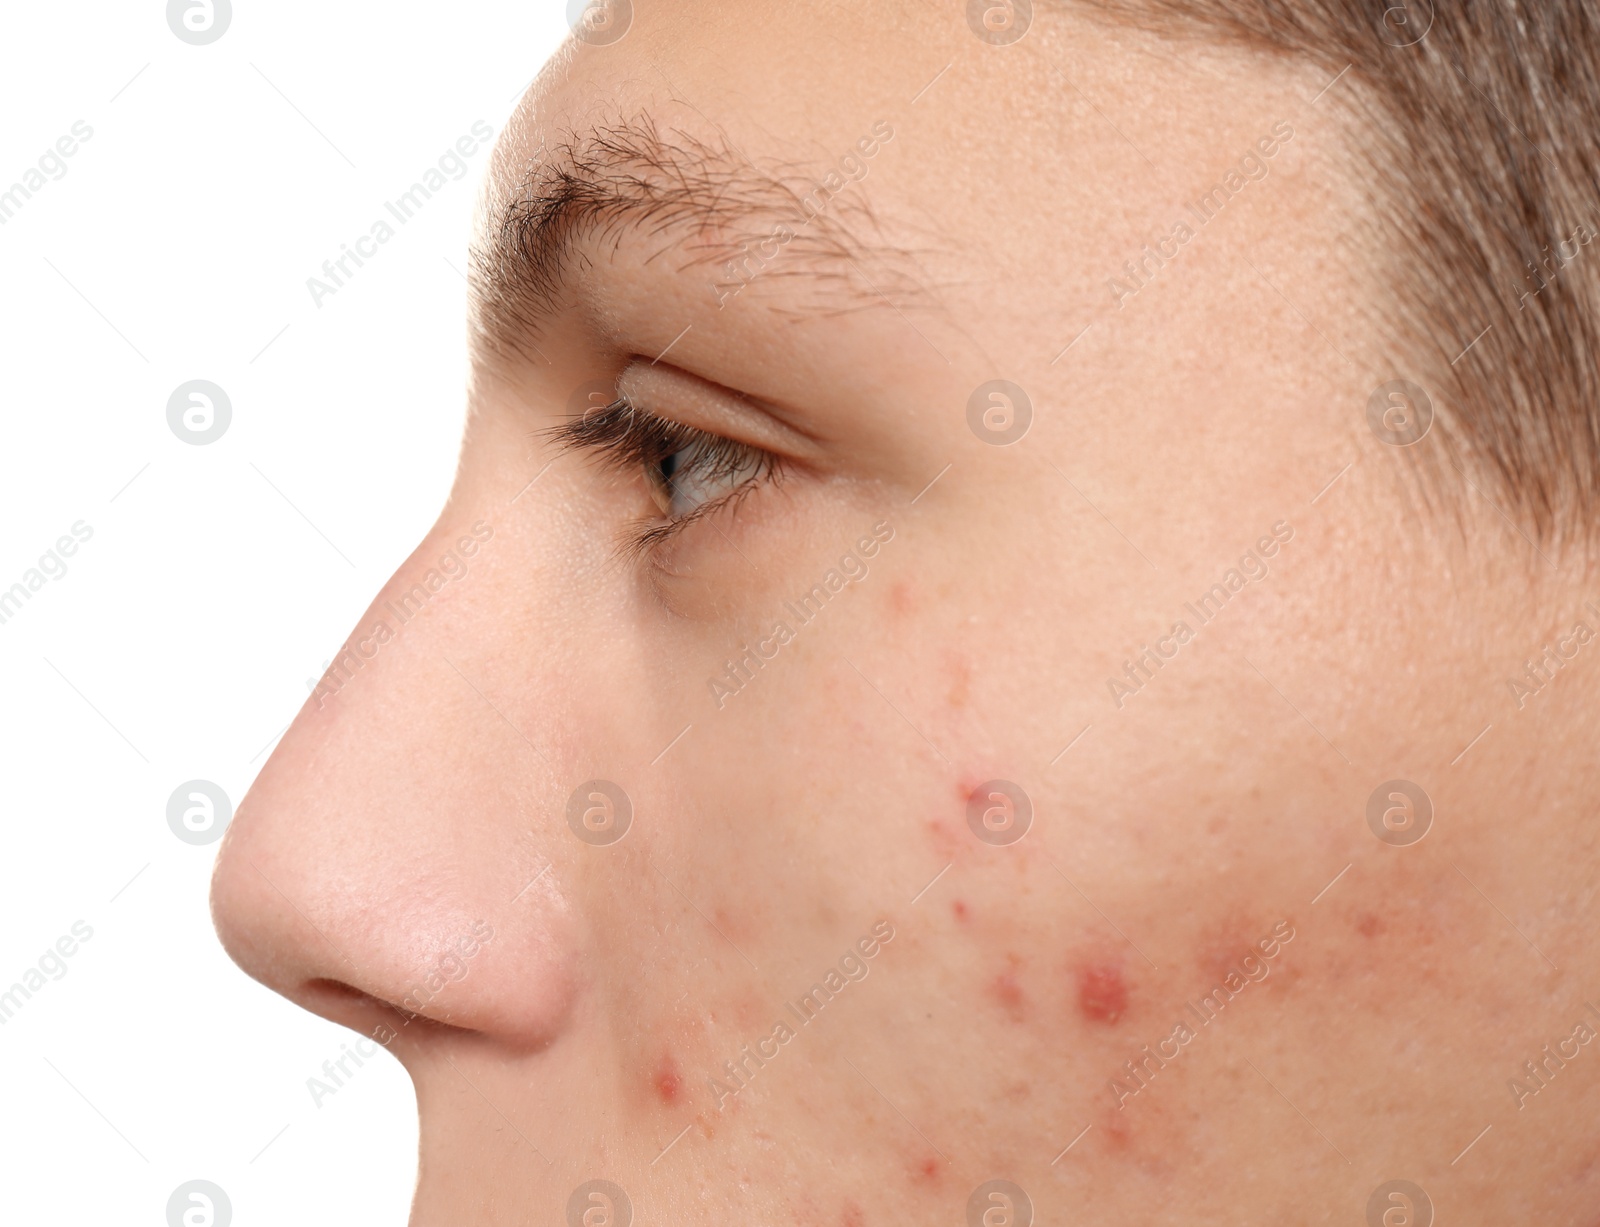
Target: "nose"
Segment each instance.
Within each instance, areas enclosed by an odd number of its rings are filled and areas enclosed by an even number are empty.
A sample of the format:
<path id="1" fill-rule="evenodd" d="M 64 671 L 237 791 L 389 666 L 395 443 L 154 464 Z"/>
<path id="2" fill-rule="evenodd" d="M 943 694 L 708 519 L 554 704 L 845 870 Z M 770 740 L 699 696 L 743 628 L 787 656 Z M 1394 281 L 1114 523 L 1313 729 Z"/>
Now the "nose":
<path id="1" fill-rule="evenodd" d="M 496 547 L 492 523 L 442 520 L 378 595 L 261 772 L 227 832 L 213 875 L 212 908 L 217 931 L 230 955 L 254 978 L 304 1006 L 386 1042 L 437 1031 L 437 1024 L 486 1034 L 520 1050 L 545 1047 L 560 1033 L 571 1010 L 574 988 L 573 913 L 552 858 L 557 849 L 538 813 L 556 789 L 558 748 L 537 745 L 538 685 L 496 663 L 523 658 L 497 649 L 506 630 L 491 597 L 509 560 Z"/>

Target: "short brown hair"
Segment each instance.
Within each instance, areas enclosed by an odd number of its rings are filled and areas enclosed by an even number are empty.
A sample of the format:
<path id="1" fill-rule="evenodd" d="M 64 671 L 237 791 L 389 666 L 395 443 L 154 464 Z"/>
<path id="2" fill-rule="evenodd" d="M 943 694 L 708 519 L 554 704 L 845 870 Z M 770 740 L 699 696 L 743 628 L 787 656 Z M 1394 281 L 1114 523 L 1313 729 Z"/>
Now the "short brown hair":
<path id="1" fill-rule="evenodd" d="M 1600 248 L 1585 250 L 1600 230 L 1600 6 L 1589 0 L 1220 0 L 1102 0 L 1093 7 L 1157 33 L 1208 36 L 1322 63 L 1360 119 L 1361 149 L 1373 173 L 1400 334 L 1393 352 L 1409 361 L 1434 400 L 1444 459 L 1485 478 L 1538 539 L 1568 536 L 1600 540 L 1600 402 Z"/>

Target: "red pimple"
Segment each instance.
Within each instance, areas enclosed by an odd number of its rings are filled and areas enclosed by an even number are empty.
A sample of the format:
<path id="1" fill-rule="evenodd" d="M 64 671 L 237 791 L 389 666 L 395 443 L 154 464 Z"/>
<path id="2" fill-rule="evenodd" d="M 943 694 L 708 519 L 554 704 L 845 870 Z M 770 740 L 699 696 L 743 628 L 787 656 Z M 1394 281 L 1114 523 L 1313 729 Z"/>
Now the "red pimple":
<path id="1" fill-rule="evenodd" d="M 936 1182 L 938 1178 L 939 1160 L 930 1157 L 922 1160 L 918 1166 L 918 1172 L 921 1179 L 930 1182 Z"/>
<path id="2" fill-rule="evenodd" d="M 1127 986 L 1119 964 L 1102 963 L 1080 968 L 1077 973 L 1077 1001 L 1080 1014 L 1088 1021 L 1110 1025 L 1117 1022 L 1126 1011 L 1128 995 Z"/>
<path id="3" fill-rule="evenodd" d="M 670 1105 L 676 1103 L 681 1098 L 682 1080 L 674 1060 L 670 1054 L 664 1054 L 657 1066 L 653 1078 L 654 1089 L 662 1102 Z"/>
<path id="4" fill-rule="evenodd" d="M 988 776 L 976 777 L 968 776 L 958 781 L 956 788 L 957 795 L 962 804 L 961 818 L 964 831 L 968 828 L 969 815 L 975 802 L 981 810 L 987 810 L 992 803 L 990 799 L 994 789 L 986 786 L 992 783 L 993 777 Z"/>
<path id="5" fill-rule="evenodd" d="M 1105 1127 L 1114 1149 L 1125 1152 L 1131 1145 L 1131 1132 L 1126 1121 L 1118 1117 L 1111 1117 L 1105 1121 Z"/>
<path id="6" fill-rule="evenodd" d="M 1014 1021 L 1022 1021 L 1024 1013 L 1025 1000 L 1023 992 L 1014 971 L 1006 971 L 995 977 L 991 985 L 991 990 L 996 999 Z"/>
<path id="7" fill-rule="evenodd" d="M 965 922 L 968 918 L 969 914 L 967 906 L 963 901 L 958 899 L 953 901 L 952 906 L 952 910 L 956 918 L 960 921 Z"/>
<path id="8" fill-rule="evenodd" d="M 861 1208 L 851 1200 L 845 1204 L 841 1218 L 841 1227 L 864 1227 L 865 1220 Z"/>

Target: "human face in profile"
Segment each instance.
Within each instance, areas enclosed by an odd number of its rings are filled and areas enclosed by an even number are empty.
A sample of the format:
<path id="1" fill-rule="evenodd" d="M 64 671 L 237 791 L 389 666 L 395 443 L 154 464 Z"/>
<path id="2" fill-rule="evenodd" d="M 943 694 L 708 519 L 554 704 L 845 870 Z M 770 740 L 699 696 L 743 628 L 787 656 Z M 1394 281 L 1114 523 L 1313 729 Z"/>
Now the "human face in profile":
<path id="1" fill-rule="evenodd" d="M 1510 1208 L 1583 1166 L 1567 1102 L 1498 1132 L 1492 1163 L 1452 1166 L 1522 1058 L 1502 1036 L 1506 1001 L 1553 974 L 1535 943 L 1587 984 L 1587 886 L 1558 818 L 1509 849 L 1494 821 L 1521 766 L 1556 762 L 1567 720 L 1507 722 L 1495 740 L 1460 758 L 1502 676 L 1478 647 L 1529 625 L 1528 590 L 1417 517 L 1405 461 L 1363 416 L 1386 371 L 1370 358 L 1371 275 L 1327 254 L 1372 205 L 1340 172 L 1349 138 L 1317 66 L 1158 38 L 1042 4 L 1019 42 L 937 6 L 638 6 L 624 38 L 569 43 L 532 86 L 496 146 L 475 254 L 471 408 L 457 481 L 437 524 L 379 595 L 239 809 L 218 862 L 213 904 L 224 943 L 252 976 L 387 1047 L 414 1078 L 423 1129 L 414 1223 L 639 1222 L 911 1223 L 1094 1220 L 1140 1222 L 1357 1221 L 1385 1180 L 1418 1181 L 1439 1205 Z M 1579 1018 L 1526 1026 L 1529 1054 Z"/>

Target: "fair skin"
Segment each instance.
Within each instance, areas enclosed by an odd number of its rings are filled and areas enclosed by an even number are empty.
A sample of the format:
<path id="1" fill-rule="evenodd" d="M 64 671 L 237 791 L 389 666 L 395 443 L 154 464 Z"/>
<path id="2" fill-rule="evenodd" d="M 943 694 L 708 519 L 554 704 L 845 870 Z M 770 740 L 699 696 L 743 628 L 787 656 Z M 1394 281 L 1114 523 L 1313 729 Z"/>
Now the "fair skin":
<path id="1" fill-rule="evenodd" d="M 1358 236 L 1371 196 L 1346 173 L 1349 135 L 1318 68 L 1135 33 L 1041 5 L 1020 44 L 986 46 L 955 6 L 762 4 L 739 14 L 688 0 L 664 12 L 640 5 L 625 39 L 558 54 L 501 135 L 489 190 L 492 216 L 530 163 L 594 127 L 650 117 L 664 141 L 734 151 L 736 168 L 818 183 L 882 121 L 891 128 L 815 229 L 719 306 L 723 251 L 770 234 L 775 216 L 635 222 L 578 233 L 548 310 L 496 346 L 493 319 L 481 318 L 468 428 L 450 504 L 351 636 L 385 619 L 399 630 L 345 682 L 307 704 L 238 810 L 215 871 L 214 910 L 224 945 L 249 973 L 300 1004 L 383 1042 L 414 1078 L 422 1125 L 414 1224 L 564 1222 L 571 1193 L 590 1179 L 621 1186 L 639 1223 L 965 1223 L 972 1190 L 994 1178 L 1026 1190 L 1038 1222 L 1364 1222 L 1370 1194 L 1392 1178 L 1415 1181 L 1449 1223 L 1565 1222 L 1595 1201 L 1580 1055 L 1519 1106 L 1507 1083 L 1598 1001 L 1585 648 L 1519 709 L 1505 682 L 1578 621 L 1600 627 L 1582 564 L 1541 555 L 1470 487 L 1453 503 L 1428 483 L 1425 448 L 1388 447 L 1367 426 L 1368 395 L 1399 372 L 1378 354 L 1383 278 Z M 772 453 L 784 471 L 658 542 L 630 551 L 629 530 L 662 523 L 651 482 L 552 437 L 597 379 L 652 413 Z M 1256 178 L 1121 305 L 1107 283 L 1281 122 L 1293 127 Z M 1368 796 L 1394 777 L 1420 783 L 1436 815 L 1424 840 L 1395 847 L 1368 827 Z M 972 390 L 1000 378 L 1026 389 L 1034 419 L 1021 441 L 996 446 L 968 425 Z M 614 781 L 631 802 L 631 829 L 604 847 L 574 836 L 568 798 L 587 780 Z M 968 797 L 1000 778 L 1031 798 L 1033 825 L 1015 844 L 985 843 L 968 824 Z M 803 1026 L 786 1010 L 883 922 L 862 975 Z M 454 548 L 467 567 L 404 626 L 385 610 Z M 710 682 L 782 620 L 794 635 L 719 704 Z M 805 625 L 788 610 L 850 552 L 865 569 Z M 1132 691 L 1124 664 L 1182 620 L 1194 634 Z M 1204 623 L 1187 610 L 1254 549 L 1251 581 Z M 480 923 L 493 932 L 436 991 L 414 992 Z M 1195 1034 L 1141 1082 L 1126 1070 L 1188 1018 Z M 1244 967 L 1243 989 L 1204 1027 L 1185 1009 Z"/>

